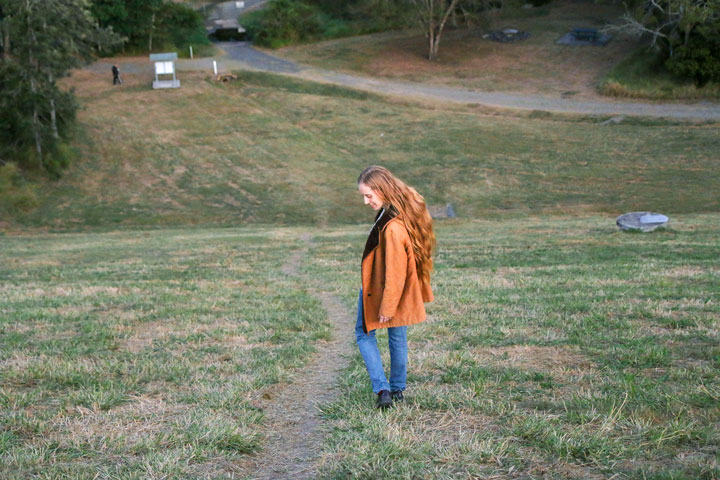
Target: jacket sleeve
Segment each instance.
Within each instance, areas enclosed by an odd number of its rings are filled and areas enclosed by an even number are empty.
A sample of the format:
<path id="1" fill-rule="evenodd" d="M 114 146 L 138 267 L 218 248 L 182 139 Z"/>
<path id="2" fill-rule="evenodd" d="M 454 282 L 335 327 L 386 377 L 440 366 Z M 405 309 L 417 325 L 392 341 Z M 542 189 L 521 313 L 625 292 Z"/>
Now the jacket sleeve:
<path id="1" fill-rule="evenodd" d="M 379 315 L 389 317 L 394 317 L 405 285 L 406 277 L 408 256 L 404 239 L 403 232 L 399 231 L 398 226 L 390 224 L 384 231 L 385 249 L 385 279 L 382 300 L 379 311 Z"/>

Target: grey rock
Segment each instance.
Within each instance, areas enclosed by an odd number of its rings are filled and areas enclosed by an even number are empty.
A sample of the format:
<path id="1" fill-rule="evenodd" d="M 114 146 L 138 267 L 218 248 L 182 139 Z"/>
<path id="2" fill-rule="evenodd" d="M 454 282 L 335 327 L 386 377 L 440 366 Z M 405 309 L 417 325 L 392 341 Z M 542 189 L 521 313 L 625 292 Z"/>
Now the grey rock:
<path id="1" fill-rule="evenodd" d="M 451 203 L 447 203 L 446 208 L 446 214 L 448 218 L 456 218 L 456 216 L 453 207 Z"/>
<path id="2" fill-rule="evenodd" d="M 600 123 L 600 125 L 603 125 L 618 124 L 625 120 L 626 117 L 622 115 L 618 115 L 620 116 L 615 116 L 611 118 Z"/>
<path id="3" fill-rule="evenodd" d="M 666 216 L 662 214 L 647 212 L 632 212 L 621 215 L 617 218 L 616 223 L 618 227 L 625 231 L 631 231 L 650 232 L 662 226 L 665 226 L 670 219 Z"/>

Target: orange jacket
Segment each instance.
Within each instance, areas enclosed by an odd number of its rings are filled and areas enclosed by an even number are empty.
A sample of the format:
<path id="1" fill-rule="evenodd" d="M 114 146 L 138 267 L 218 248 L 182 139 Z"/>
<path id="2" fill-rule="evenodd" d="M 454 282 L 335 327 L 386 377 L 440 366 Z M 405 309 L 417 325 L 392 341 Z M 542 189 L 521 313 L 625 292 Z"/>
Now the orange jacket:
<path id="1" fill-rule="evenodd" d="M 389 220 L 380 231 L 378 244 L 362 259 L 362 277 L 363 305 L 365 327 L 367 332 L 380 328 L 404 326 L 422 322 L 427 318 L 424 303 L 432 301 L 434 297 L 429 284 L 419 279 L 417 273 L 414 253 L 409 235 L 401 219 L 396 217 Z M 379 323 L 379 315 L 392 317 L 391 321 L 383 324 Z"/>

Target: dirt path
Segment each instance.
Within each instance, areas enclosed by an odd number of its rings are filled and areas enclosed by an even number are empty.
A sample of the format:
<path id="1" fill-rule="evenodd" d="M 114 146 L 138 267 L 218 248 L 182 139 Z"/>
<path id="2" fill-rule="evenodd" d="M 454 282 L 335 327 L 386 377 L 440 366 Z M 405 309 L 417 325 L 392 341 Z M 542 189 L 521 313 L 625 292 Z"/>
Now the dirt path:
<path id="1" fill-rule="evenodd" d="M 318 350 L 311 362 L 302 369 L 292 383 L 265 393 L 263 402 L 267 402 L 263 407 L 270 434 L 267 442 L 259 456 L 255 457 L 255 471 L 249 475 L 255 479 L 308 479 L 316 477 L 322 444 L 326 433 L 320 415 L 319 406 L 335 398 L 337 381 L 341 372 L 347 365 L 352 343 L 350 314 L 336 296 L 322 292 L 312 291 L 313 295 L 321 301 L 323 308 L 327 311 L 332 328 L 332 340 L 318 345 Z M 307 245 L 304 249 L 296 251 L 281 269 L 287 276 L 300 277 L 298 269 L 303 257 L 307 252 Z M 308 235 L 303 238 L 308 246 L 312 241 Z"/>
<path id="2" fill-rule="evenodd" d="M 611 99 L 604 101 L 587 101 L 539 95 L 524 95 L 496 92 L 481 92 L 441 86 L 436 86 L 363 77 L 314 69 L 300 71 L 299 76 L 312 80 L 342 85 L 358 89 L 384 94 L 421 98 L 467 104 L 478 104 L 490 107 L 578 114 L 639 116 L 684 119 L 707 120 L 720 120 L 720 105 L 707 102 L 692 105 L 648 103 L 615 101 Z"/>
<path id="3" fill-rule="evenodd" d="M 202 71 L 213 72 L 213 60 L 217 61 L 219 72 L 226 72 L 241 69 L 258 70 L 291 75 L 310 80 L 341 85 L 377 93 L 456 103 L 485 105 L 489 107 L 593 115 L 639 116 L 696 120 L 720 120 L 720 104 L 711 102 L 700 102 L 696 104 L 627 102 L 611 99 L 600 101 L 575 100 L 567 98 L 536 95 L 523 95 L 499 92 L 483 92 L 450 87 L 388 80 L 341 73 L 304 66 L 253 48 L 249 42 L 221 42 L 216 45 L 225 52 L 216 58 L 190 59 L 177 60 L 177 71 Z M 153 73 L 153 68 L 149 61 L 147 63 L 123 62 L 120 69 L 127 73 Z M 107 75 L 112 59 L 104 59 L 85 68 Z"/>

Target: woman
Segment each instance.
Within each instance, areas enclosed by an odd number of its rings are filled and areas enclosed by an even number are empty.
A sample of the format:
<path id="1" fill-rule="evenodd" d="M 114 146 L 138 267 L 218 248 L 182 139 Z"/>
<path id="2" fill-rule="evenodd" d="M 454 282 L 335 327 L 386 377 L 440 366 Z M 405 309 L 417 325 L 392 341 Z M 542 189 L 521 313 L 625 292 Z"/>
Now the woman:
<path id="1" fill-rule="evenodd" d="M 366 204 L 378 213 L 364 248 L 361 271 L 362 286 L 358 303 L 358 313 L 355 331 L 357 343 L 364 360 L 376 398 L 376 407 L 389 408 L 393 401 L 401 402 L 406 387 L 407 359 L 407 326 L 424 321 L 426 317 L 424 303 L 434 300 L 430 285 L 430 275 L 433 264 L 431 256 L 435 243 L 432 221 L 422 196 L 383 167 L 371 166 L 363 171 L 358 179 L 358 188 Z M 375 336 L 375 329 L 387 328 L 391 362 L 389 383 L 385 375 Z"/>

